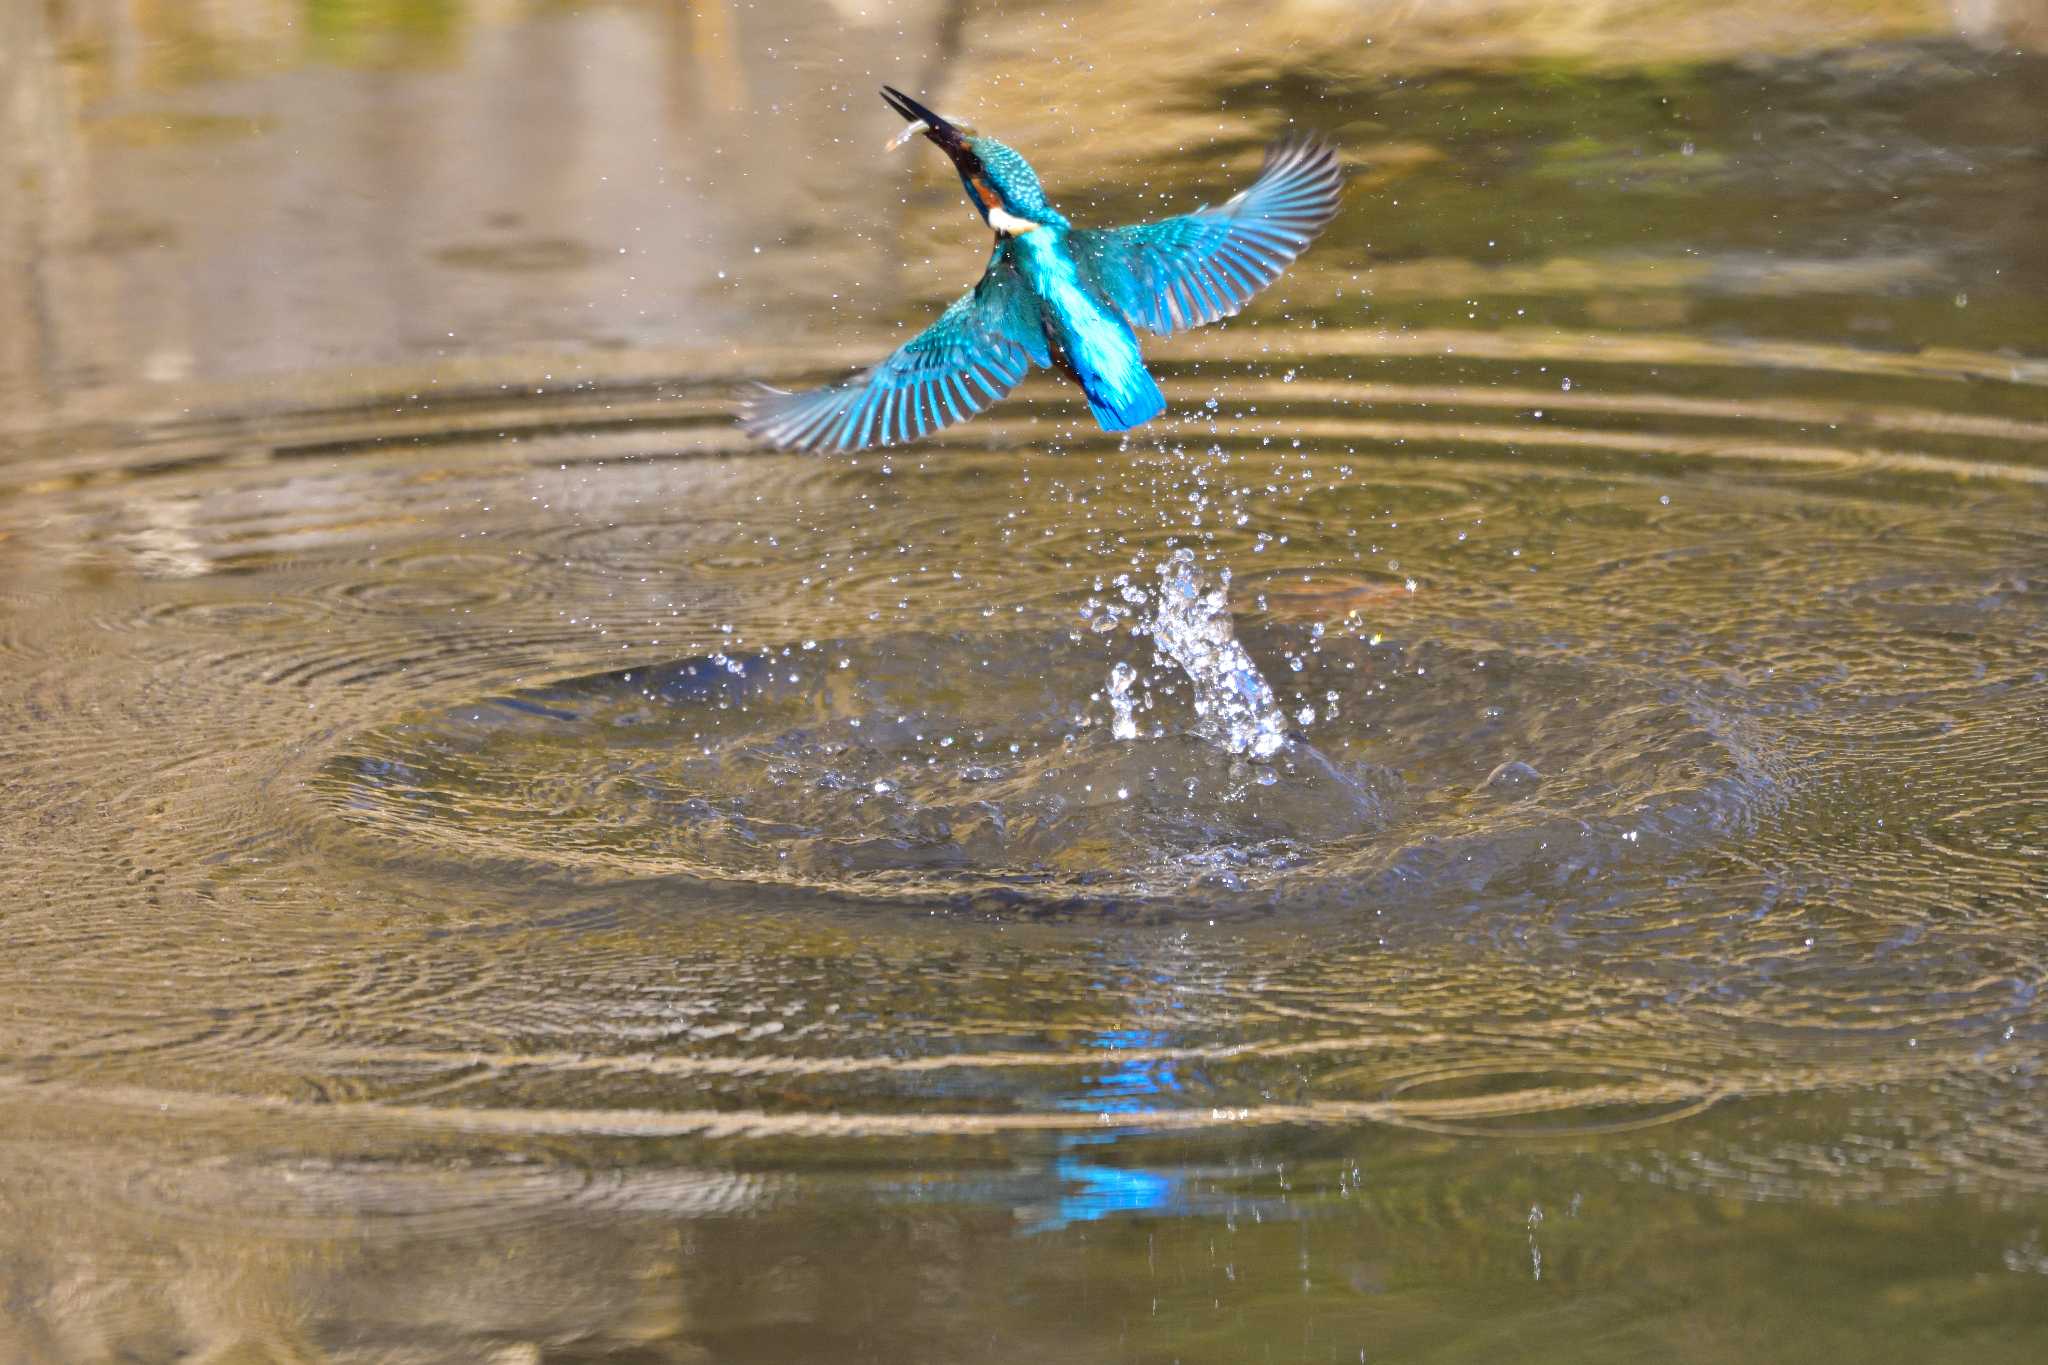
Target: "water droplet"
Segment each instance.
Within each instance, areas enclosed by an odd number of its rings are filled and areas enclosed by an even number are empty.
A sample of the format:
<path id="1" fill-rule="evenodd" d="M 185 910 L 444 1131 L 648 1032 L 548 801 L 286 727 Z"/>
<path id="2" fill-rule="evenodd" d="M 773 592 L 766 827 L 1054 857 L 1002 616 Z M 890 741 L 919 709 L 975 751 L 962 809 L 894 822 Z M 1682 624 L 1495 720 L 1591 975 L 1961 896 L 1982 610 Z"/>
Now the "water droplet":
<path id="1" fill-rule="evenodd" d="M 1135 702 L 1130 692 L 1137 680 L 1137 672 L 1128 662 L 1118 661 L 1111 671 L 1108 690 L 1115 717 L 1112 727 L 1112 735 L 1119 740 L 1133 740 L 1138 736 L 1134 716 Z"/>
<path id="2" fill-rule="evenodd" d="M 1209 588 L 1198 571 L 1193 552 L 1183 546 L 1158 567 L 1161 583 L 1152 629 L 1159 650 L 1179 666 L 1193 685 L 1198 732 L 1220 743 L 1229 752 L 1267 758 L 1285 746 L 1285 718 L 1272 691 L 1232 629 L 1225 586 Z"/>

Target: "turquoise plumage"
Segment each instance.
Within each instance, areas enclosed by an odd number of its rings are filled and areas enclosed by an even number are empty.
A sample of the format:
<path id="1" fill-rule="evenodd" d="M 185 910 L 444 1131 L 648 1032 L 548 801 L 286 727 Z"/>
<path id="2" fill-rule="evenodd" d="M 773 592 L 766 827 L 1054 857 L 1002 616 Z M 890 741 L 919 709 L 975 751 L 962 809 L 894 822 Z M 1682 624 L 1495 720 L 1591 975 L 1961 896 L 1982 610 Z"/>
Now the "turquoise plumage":
<path id="1" fill-rule="evenodd" d="M 1333 151 L 1316 137 L 1306 136 L 1282 141 L 1269 148 L 1260 176 L 1248 189 L 1219 206 L 1151 223 L 1072 231 L 1068 242 L 1085 275 L 1133 324 L 1165 337 L 1239 312 L 1258 291 L 1273 283 L 1335 212 L 1340 181 Z"/>
<path id="2" fill-rule="evenodd" d="M 741 419 L 750 434 L 784 449 L 854 451 L 906 442 L 970 417 L 1020 383 L 1033 365 L 1058 367 L 1078 384 L 1103 430 L 1127 430 L 1161 415 L 1166 401 L 1144 364 L 1134 327 L 1163 336 L 1233 315 L 1282 273 L 1337 211 L 1342 181 L 1333 147 L 1311 134 L 1274 143 L 1254 184 L 1225 203 L 1161 221 L 1106 229 L 1076 229 L 1049 203 L 1035 173 L 1019 154 L 992 139 L 972 136 L 887 86 L 884 98 L 911 123 L 904 136 L 921 131 L 952 157 L 971 202 L 999 235 L 981 282 L 949 307 L 933 325 L 879 364 L 843 383 L 803 393 L 764 392 Z"/>

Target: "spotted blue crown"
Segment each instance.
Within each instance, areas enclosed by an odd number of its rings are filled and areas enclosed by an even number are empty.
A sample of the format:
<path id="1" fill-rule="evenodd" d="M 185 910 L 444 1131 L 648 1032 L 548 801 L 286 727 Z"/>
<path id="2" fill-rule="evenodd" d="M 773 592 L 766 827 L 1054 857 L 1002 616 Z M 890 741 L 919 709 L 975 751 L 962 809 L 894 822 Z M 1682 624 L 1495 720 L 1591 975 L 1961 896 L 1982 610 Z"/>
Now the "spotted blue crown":
<path id="1" fill-rule="evenodd" d="M 988 179 L 1003 196 L 1013 212 L 1032 221 L 1065 226 L 1068 222 L 1051 204 L 1035 171 L 1019 153 L 992 138 L 978 137 L 969 141 L 969 147 L 978 158 Z"/>

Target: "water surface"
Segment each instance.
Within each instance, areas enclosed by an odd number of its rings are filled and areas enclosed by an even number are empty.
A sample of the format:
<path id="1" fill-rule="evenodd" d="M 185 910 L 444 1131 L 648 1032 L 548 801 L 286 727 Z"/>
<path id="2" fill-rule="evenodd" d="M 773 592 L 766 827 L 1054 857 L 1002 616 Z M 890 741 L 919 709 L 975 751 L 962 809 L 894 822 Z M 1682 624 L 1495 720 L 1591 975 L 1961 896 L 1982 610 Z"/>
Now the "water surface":
<path id="1" fill-rule="evenodd" d="M 1097 61 L 1041 68 L 1080 40 L 936 10 L 826 25 L 800 61 L 761 15 L 614 7 L 474 15 L 430 5 L 305 10 L 324 27 L 178 35 L 65 13 L 29 35 L 41 178 L 8 239 L 15 345 L 0 372 L 0 915 L 2 1355 L 29 1360 L 880 1360 L 2037 1359 L 2048 1345 L 2048 1023 L 2040 929 L 2048 888 L 2048 259 L 2039 232 L 2048 69 L 2020 31 L 1782 4 L 1752 30 L 1552 32 L 1522 12 L 1427 28 L 1398 6 L 1289 47 L 1242 14 L 1229 42 L 1160 69 L 1147 33 L 1084 8 Z M 1073 391 L 1045 378 L 942 441 L 833 461 L 750 450 L 730 422 L 739 380 L 815 381 L 877 354 L 969 279 L 984 249 L 942 167 L 881 156 L 892 60 L 1035 156 L 1070 215 L 1111 218 L 1219 198 L 1289 117 L 1337 134 L 1353 165 L 1346 211 L 1301 265 L 1241 320 L 1154 348 L 1171 414 L 1128 440 L 1095 432 Z M 1199 732 L 1191 684 L 1148 634 L 1179 551 L 1214 586 L 1288 726 L 1284 744 L 1235 756 Z"/>

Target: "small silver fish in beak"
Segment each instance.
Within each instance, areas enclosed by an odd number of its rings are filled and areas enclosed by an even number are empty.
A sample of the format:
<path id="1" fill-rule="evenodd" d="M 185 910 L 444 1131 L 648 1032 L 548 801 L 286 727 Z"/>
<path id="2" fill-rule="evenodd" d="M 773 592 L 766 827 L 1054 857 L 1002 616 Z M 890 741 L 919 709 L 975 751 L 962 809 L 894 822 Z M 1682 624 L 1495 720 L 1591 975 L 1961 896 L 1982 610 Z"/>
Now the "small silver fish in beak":
<path id="1" fill-rule="evenodd" d="M 927 130 L 928 125 L 921 120 L 908 124 L 898 133 L 887 142 L 884 152 L 893 152 L 905 145 L 917 135 Z"/>
<path id="2" fill-rule="evenodd" d="M 884 86 L 884 100 L 910 122 L 888 142 L 884 152 L 893 152 L 921 133 L 932 135 L 934 141 L 943 147 L 964 145 L 964 135 L 971 135 L 976 131 L 972 126 L 934 113 L 921 104 L 890 87 Z"/>

